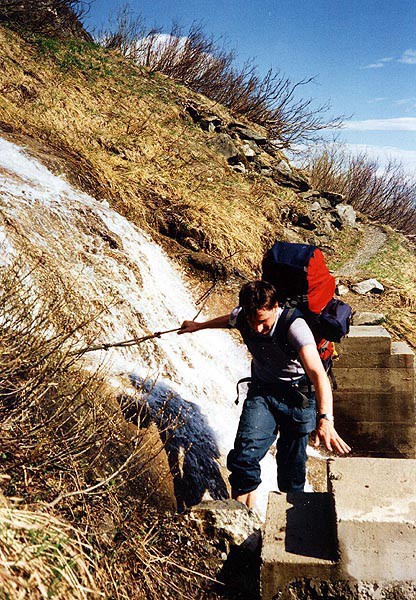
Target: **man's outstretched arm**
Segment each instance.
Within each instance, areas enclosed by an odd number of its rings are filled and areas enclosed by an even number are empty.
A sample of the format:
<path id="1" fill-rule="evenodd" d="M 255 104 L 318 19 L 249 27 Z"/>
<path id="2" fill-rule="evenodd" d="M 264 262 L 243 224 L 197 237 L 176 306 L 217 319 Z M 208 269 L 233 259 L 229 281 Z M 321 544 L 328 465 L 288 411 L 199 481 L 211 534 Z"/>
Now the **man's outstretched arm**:
<path id="1" fill-rule="evenodd" d="M 182 323 L 181 328 L 178 332 L 178 334 L 191 333 L 204 329 L 224 328 L 228 328 L 230 318 L 230 314 L 225 314 L 227 315 L 220 316 L 204 322 L 188 321 L 187 320 Z"/>
<path id="2" fill-rule="evenodd" d="M 327 375 L 324 369 L 315 345 L 308 344 L 300 349 L 299 354 L 302 364 L 307 374 L 315 389 L 317 405 L 317 413 L 333 415 L 333 399 L 331 386 Z M 326 419 L 321 419 L 317 422 L 316 435 L 314 446 L 318 447 L 321 441 L 329 451 L 336 450 L 341 454 L 345 454 L 349 453 L 351 449 L 335 430 L 333 422 Z"/>

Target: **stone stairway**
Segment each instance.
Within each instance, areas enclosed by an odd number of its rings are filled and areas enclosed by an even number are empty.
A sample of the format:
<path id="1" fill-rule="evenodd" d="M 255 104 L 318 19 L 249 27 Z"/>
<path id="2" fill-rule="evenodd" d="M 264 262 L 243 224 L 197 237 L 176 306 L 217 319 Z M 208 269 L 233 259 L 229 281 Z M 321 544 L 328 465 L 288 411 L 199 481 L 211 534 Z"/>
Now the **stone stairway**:
<path id="1" fill-rule="evenodd" d="M 392 342 L 390 334 L 381 326 L 352 326 L 350 333 L 337 348 L 340 356 L 333 367 L 338 386 L 334 394 L 335 428 L 352 447 L 351 456 L 328 460 L 328 491 L 323 493 L 281 494 L 271 492 L 263 535 L 261 579 L 261 600 L 313 600 L 321 597 L 327 600 L 416 600 L 416 474 L 415 421 L 415 356 L 409 346 L 402 342 Z"/>
<path id="2" fill-rule="evenodd" d="M 369 456 L 415 458 L 416 454 L 415 421 L 415 355 L 409 346 L 402 342 L 392 342 L 390 334 L 382 326 L 357 326 L 351 328 L 350 333 L 337 348 L 341 356 L 334 364 L 334 373 L 339 387 L 334 393 L 334 410 L 337 432 L 352 446 L 354 455 Z"/>

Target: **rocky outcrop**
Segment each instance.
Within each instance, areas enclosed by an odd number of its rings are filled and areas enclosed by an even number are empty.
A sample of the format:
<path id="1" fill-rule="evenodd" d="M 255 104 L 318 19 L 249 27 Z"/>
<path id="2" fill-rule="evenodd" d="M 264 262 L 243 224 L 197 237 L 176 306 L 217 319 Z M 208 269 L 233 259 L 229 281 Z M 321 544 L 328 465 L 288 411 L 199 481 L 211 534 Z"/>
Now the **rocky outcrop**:
<path id="1" fill-rule="evenodd" d="M 298 243 L 297 231 L 302 238 L 302 230 L 313 232 L 310 243 L 321 243 L 331 239 L 337 231 L 345 227 L 357 227 L 357 214 L 344 195 L 328 190 L 312 190 L 309 173 L 292 165 L 273 141 L 269 140 L 263 132 L 255 130 L 241 122 L 230 122 L 204 108 L 193 105 L 186 105 L 185 109 L 192 119 L 196 123 L 205 131 L 211 134 L 208 145 L 225 158 L 233 172 L 244 175 L 253 171 L 265 177 L 271 178 L 279 186 L 292 190 L 304 204 L 304 207 L 299 207 L 289 210 L 286 215 L 281 215 L 288 228 L 286 238 Z"/>
<path id="2" fill-rule="evenodd" d="M 81 7 L 81 4 L 70 0 L 3 0 L 0 4 L 0 22 L 4 22 L 19 29 L 61 38 L 76 38 L 91 42 L 93 41 L 92 36 L 83 27 L 76 11 L 78 6 Z"/>

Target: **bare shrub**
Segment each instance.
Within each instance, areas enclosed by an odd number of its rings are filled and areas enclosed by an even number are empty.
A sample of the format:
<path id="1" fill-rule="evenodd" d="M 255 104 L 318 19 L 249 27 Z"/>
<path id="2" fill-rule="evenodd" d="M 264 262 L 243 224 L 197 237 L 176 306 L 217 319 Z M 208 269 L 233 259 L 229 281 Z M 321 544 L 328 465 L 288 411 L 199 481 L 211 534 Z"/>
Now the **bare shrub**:
<path id="1" fill-rule="evenodd" d="M 269 135 L 282 147 L 289 147 L 296 142 L 317 139 L 321 130 L 341 126 L 342 117 L 325 120 L 324 114 L 330 109 L 328 105 L 316 106 L 312 99 L 296 99 L 298 89 L 314 81 L 312 77 L 294 83 L 278 70 L 270 70 L 262 77 L 253 61 L 249 60 L 239 68 L 235 67 L 235 51 L 228 49 L 212 36 L 207 36 L 200 25 L 194 23 L 186 33 L 175 23 L 167 35 L 160 29 L 147 29 L 142 18 L 134 16 L 126 4 L 117 15 L 114 30 L 99 33 L 98 40 L 104 47 L 118 50 L 138 64 L 154 71 L 161 72 L 199 93 L 225 106 L 234 114 L 244 116 L 259 125 L 265 127 Z"/>
<path id="2" fill-rule="evenodd" d="M 390 159 L 385 167 L 381 168 L 380 162 L 376 159 L 368 157 L 365 153 L 354 155 L 337 145 L 333 144 L 312 154 L 306 166 L 310 172 L 312 186 L 319 190 L 331 190 L 345 195 L 348 202 L 355 208 L 382 223 L 387 224 L 416 241 L 416 179 L 405 172 L 403 166 L 400 162 Z"/>
<path id="3" fill-rule="evenodd" d="M 21 498 L 21 504 L 14 507 L 0 494 L 0 597 L 32 597 L 81 598 L 102 596 L 120 599 L 194 598 L 201 576 L 190 568 L 191 560 L 189 555 L 184 563 L 171 557 L 175 544 L 167 550 L 159 541 L 163 530 L 169 543 L 181 526 L 173 524 L 171 515 L 161 526 L 163 516 L 148 498 L 162 480 L 153 477 L 149 486 L 149 471 L 152 462 L 163 448 L 157 431 L 142 436 L 139 421 L 136 427 L 126 422 L 113 391 L 107 387 L 100 370 L 88 371 L 73 352 L 80 343 L 79 333 L 88 330 L 91 316 L 87 314 L 84 320 L 66 313 L 65 298 L 57 290 L 49 296 L 40 296 L 34 283 L 36 273 L 19 260 L 0 269 L 0 484 L 6 495 Z M 140 422 L 144 392 L 138 387 L 137 395 L 125 400 L 133 404 L 136 417 Z M 170 420 L 166 436 L 171 435 L 176 425 Z M 194 590 L 188 594 L 182 589 L 185 585 Z"/>

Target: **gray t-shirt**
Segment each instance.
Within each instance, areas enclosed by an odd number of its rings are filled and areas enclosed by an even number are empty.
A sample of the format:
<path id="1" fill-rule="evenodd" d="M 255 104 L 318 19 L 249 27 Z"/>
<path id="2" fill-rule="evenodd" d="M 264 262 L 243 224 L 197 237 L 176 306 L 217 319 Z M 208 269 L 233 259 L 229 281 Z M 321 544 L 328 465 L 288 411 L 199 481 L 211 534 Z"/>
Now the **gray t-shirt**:
<path id="1" fill-rule="evenodd" d="M 276 383 L 281 380 L 288 381 L 297 379 L 305 373 L 300 361 L 296 358 L 291 357 L 284 353 L 278 344 L 271 342 L 277 323 L 283 312 L 283 308 L 279 307 L 277 311 L 277 315 L 276 320 L 271 330 L 267 335 L 257 334 L 253 333 L 250 339 L 251 352 L 253 357 L 252 364 L 252 375 L 261 382 L 269 384 Z M 297 318 L 290 326 L 288 330 L 288 344 L 298 353 L 301 348 L 310 344 L 315 345 L 314 337 L 309 327 L 303 318 Z M 237 328 L 237 319 L 242 307 L 237 307 L 231 312 L 229 323 L 230 327 Z"/>

